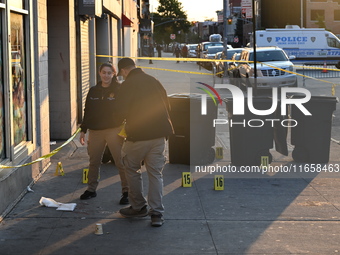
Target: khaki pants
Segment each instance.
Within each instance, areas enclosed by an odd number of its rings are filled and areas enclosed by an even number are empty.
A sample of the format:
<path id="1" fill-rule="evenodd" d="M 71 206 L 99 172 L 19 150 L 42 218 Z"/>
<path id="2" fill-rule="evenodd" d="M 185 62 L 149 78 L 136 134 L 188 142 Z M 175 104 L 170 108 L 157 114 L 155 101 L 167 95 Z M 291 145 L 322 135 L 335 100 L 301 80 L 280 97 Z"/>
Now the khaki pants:
<path id="1" fill-rule="evenodd" d="M 140 210 L 147 202 L 143 194 L 143 188 L 141 168 L 141 163 L 143 160 L 147 171 L 149 183 L 148 198 L 148 203 L 150 207 L 150 214 L 163 214 L 164 208 L 162 201 L 163 195 L 163 177 L 162 173 L 165 163 L 164 151 L 165 147 L 165 138 L 152 139 L 154 140 L 131 142 L 133 141 L 125 141 L 122 148 L 122 155 L 123 163 L 125 167 L 127 180 L 129 185 L 129 200 L 133 209 Z"/>
<path id="2" fill-rule="evenodd" d="M 107 144 L 115 162 L 115 164 L 119 172 L 120 178 L 121 179 L 122 193 L 128 191 L 128 185 L 125 174 L 125 170 L 121 160 L 121 150 L 124 139 L 117 134 L 121 131 L 121 127 L 109 129 L 101 130 L 89 130 L 87 152 L 88 150 L 89 160 L 88 189 L 88 191 L 94 192 L 97 188 L 98 184 L 98 179 L 101 162 L 103 154 L 106 144 Z"/>

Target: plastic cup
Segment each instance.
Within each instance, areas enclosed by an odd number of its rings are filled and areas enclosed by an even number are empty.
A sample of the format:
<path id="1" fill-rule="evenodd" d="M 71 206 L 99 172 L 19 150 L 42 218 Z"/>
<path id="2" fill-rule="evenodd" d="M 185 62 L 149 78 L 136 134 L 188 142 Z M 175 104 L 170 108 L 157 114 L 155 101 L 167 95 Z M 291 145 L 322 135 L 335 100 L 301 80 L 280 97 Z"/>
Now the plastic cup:
<path id="1" fill-rule="evenodd" d="M 102 224 L 98 223 L 96 223 L 95 230 L 95 234 L 98 235 L 102 235 L 103 233 L 103 229 Z"/>

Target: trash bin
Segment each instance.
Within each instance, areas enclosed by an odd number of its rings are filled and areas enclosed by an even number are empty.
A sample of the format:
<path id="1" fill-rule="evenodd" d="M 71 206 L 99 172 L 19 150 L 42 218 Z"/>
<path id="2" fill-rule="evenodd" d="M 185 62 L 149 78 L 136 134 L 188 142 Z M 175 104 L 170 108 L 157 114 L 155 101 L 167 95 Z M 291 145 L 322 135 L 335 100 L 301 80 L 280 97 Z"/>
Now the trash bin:
<path id="1" fill-rule="evenodd" d="M 188 164 L 186 165 L 195 164 L 208 164 L 213 162 L 215 158 L 215 150 L 212 148 L 215 144 L 215 129 L 213 126 L 213 120 L 217 118 L 217 108 L 214 103 L 213 100 L 207 99 L 207 115 L 201 115 L 201 94 L 173 94 L 168 96 L 171 108 L 170 115 L 174 128 L 175 134 L 169 137 L 169 162 L 173 164 Z"/>
<path id="2" fill-rule="evenodd" d="M 304 115 L 295 105 L 291 105 L 291 118 L 297 121 L 298 124 L 294 127 L 291 127 L 291 144 L 296 146 L 295 147 L 291 155 L 296 162 L 314 163 L 327 163 L 329 160 L 330 144 L 331 138 L 332 116 L 333 111 L 335 111 L 338 98 L 336 97 L 316 96 L 312 96 L 309 102 L 302 105 L 313 115 L 309 116 Z M 298 98 L 298 95 L 293 95 L 293 97 Z"/>
<path id="3" fill-rule="evenodd" d="M 244 115 L 233 115 L 233 98 L 225 98 L 224 100 L 228 113 L 230 144 L 231 164 L 238 166 L 244 166 L 261 165 L 261 156 L 267 156 L 270 164 L 272 161 L 272 156 L 269 151 L 273 146 L 273 141 L 275 141 L 275 148 L 281 153 L 287 155 L 288 153 L 287 145 L 286 141 L 287 129 L 279 125 L 277 121 L 273 123 L 268 119 L 279 119 L 283 117 L 278 115 L 280 115 L 280 109 L 279 105 L 275 112 L 269 115 L 261 116 L 253 114 L 248 108 L 247 99 L 245 97 Z M 254 108 L 258 110 L 267 110 L 271 108 L 272 104 L 272 98 L 268 97 L 252 97 Z"/>

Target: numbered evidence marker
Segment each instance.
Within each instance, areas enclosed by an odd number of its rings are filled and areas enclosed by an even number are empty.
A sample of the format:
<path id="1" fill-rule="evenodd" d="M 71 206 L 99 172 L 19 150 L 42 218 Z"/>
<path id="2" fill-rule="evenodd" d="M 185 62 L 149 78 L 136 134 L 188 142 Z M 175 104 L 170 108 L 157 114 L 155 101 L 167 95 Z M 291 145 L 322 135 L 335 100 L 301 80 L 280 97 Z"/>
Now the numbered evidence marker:
<path id="1" fill-rule="evenodd" d="M 224 190 L 224 176 L 222 175 L 215 175 L 214 180 L 214 189 L 217 190 Z"/>
<path id="2" fill-rule="evenodd" d="M 83 169 L 83 183 L 88 183 L 88 175 L 89 169 Z"/>
<path id="3" fill-rule="evenodd" d="M 269 166 L 269 157 L 267 156 L 261 156 L 261 168 L 268 168 Z"/>
<path id="4" fill-rule="evenodd" d="M 189 172 L 182 172 L 182 186 L 185 187 L 192 187 L 192 182 L 191 173 Z"/>
<path id="5" fill-rule="evenodd" d="M 83 181 L 84 185 L 86 183 L 88 183 L 88 177 L 89 169 L 83 169 L 83 179 L 82 177 Z M 100 172 L 98 175 L 98 181 L 100 178 Z"/>
<path id="6" fill-rule="evenodd" d="M 223 147 L 216 147 L 216 154 L 215 155 L 216 159 L 223 159 Z"/>
<path id="7" fill-rule="evenodd" d="M 57 167 L 56 165 L 56 170 L 54 175 L 57 176 L 62 175 L 60 176 L 64 176 L 64 172 L 63 167 L 61 162 L 58 162 Z"/>

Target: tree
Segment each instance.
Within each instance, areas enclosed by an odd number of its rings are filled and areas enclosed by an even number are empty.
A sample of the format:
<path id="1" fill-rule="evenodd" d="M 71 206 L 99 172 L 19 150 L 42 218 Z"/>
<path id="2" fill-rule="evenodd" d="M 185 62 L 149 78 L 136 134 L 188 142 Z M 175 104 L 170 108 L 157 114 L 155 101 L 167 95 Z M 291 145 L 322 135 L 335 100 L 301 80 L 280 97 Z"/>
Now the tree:
<path id="1" fill-rule="evenodd" d="M 170 34 L 176 34 L 177 38 L 176 39 L 177 41 L 181 41 L 185 39 L 184 37 L 185 33 L 189 32 L 190 24 L 187 20 L 187 16 L 183 9 L 182 4 L 176 0 L 159 0 L 159 5 L 157 9 L 157 12 L 152 14 L 153 19 L 154 23 L 154 38 L 156 42 L 161 43 L 167 43 L 165 44 L 171 43 Z"/>

